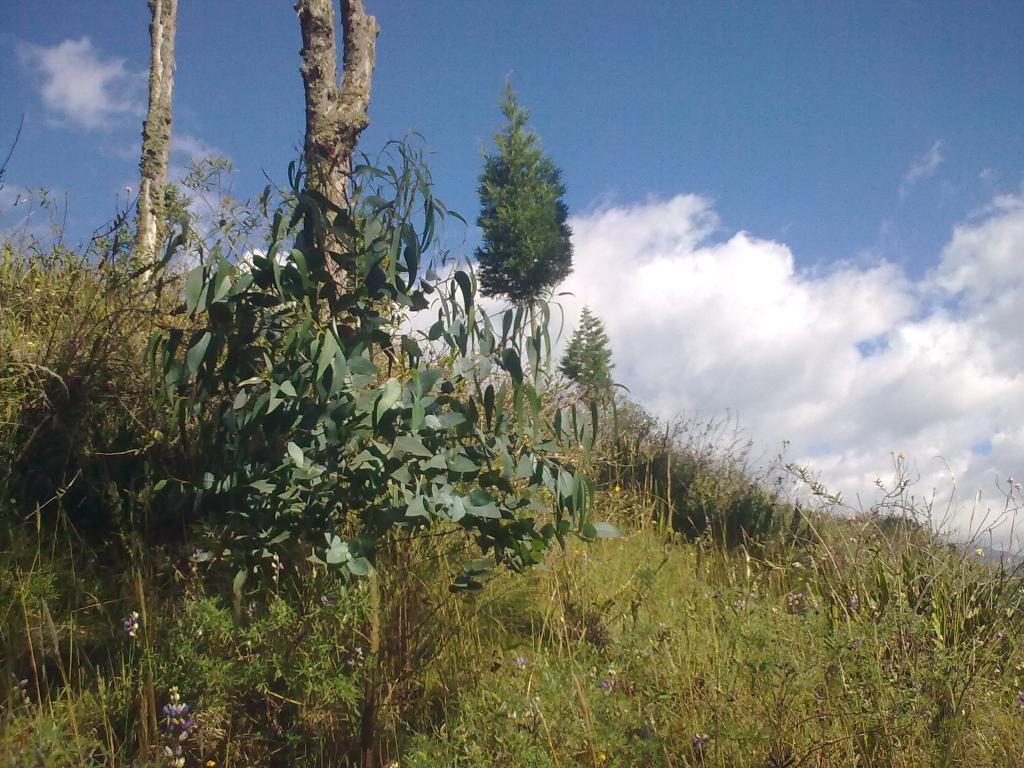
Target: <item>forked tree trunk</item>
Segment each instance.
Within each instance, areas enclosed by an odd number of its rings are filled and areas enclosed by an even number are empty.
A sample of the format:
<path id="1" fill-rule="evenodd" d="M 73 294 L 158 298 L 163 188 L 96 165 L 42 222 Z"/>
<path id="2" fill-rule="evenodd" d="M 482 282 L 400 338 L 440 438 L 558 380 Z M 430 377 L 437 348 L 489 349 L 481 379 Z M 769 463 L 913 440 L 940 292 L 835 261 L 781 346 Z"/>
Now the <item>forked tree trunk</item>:
<path id="1" fill-rule="evenodd" d="M 367 15 L 362 0 L 341 0 L 341 18 L 343 33 L 342 79 L 339 86 L 333 0 L 298 0 L 295 10 L 298 14 L 303 42 L 301 71 L 305 92 L 306 122 L 304 150 L 308 187 L 319 191 L 341 209 L 350 205 L 349 185 L 354 151 L 361 133 L 369 124 L 368 112 L 375 59 L 375 45 L 379 27 L 374 17 Z M 360 735 L 360 764 L 362 768 L 376 768 L 379 761 L 377 728 L 380 684 L 380 599 L 376 573 L 370 575 L 372 612 L 370 632 L 369 664 L 362 696 Z M 347 275 L 329 260 L 328 267 L 339 291 L 344 289 Z"/>
<path id="2" fill-rule="evenodd" d="M 343 39 L 343 66 L 341 83 L 338 82 L 333 0 L 300 0 L 295 8 L 299 16 L 303 45 L 301 71 L 305 90 L 306 120 L 304 150 L 309 186 L 321 192 L 330 200 L 341 207 L 347 207 L 349 202 L 349 179 L 354 151 L 360 134 L 369 124 L 368 110 L 375 59 L 375 43 L 379 28 L 374 17 L 367 15 L 362 0 L 341 0 Z"/>
<path id="3" fill-rule="evenodd" d="M 147 267 L 156 261 L 158 252 L 165 235 L 164 192 L 167 181 L 170 148 L 172 117 L 173 72 L 175 66 L 174 49 L 176 26 L 177 0 L 148 0 L 153 19 L 150 26 L 151 54 L 148 115 L 143 127 L 143 139 L 140 165 L 141 177 L 139 193 L 137 231 L 135 253 L 140 264 Z"/>

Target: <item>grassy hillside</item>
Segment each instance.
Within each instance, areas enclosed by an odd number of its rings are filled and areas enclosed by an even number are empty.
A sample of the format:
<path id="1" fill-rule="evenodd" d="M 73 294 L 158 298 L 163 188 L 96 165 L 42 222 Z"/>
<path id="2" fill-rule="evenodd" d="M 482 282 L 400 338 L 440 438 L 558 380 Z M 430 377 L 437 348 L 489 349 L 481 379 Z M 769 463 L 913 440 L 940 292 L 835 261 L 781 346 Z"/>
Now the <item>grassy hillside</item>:
<path id="1" fill-rule="evenodd" d="M 196 721 L 183 742 L 186 765 L 335 765 L 358 741 L 360 695 L 370 676 L 382 677 L 385 753 L 399 765 L 420 766 L 797 766 L 1015 766 L 1024 748 L 1021 684 L 1020 589 L 1015 578 L 964 558 L 916 531 L 883 529 L 876 520 L 817 521 L 827 528 L 796 544 L 782 538 L 759 554 L 695 543 L 624 518 L 637 500 L 612 496 L 625 535 L 552 554 L 545 569 L 498 576 L 476 595 L 453 595 L 437 587 L 437 570 L 454 577 L 459 545 L 407 544 L 381 570 L 383 644 L 376 660 L 366 652 L 371 627 L 368 582 L 348 585 L 313 569 L 285 569 L 276 592 L 237 609 L 217 581 L 171 559 L 149 558 L 136 575 L 104 573 L 67 548 L 46 551 L 26 537 L 4 546 L 2 605 L 6 675 L 0 764 L 23 766 L 169 764 L 159 754 L 181 734 L 147 724 L 177 689 Z"/>

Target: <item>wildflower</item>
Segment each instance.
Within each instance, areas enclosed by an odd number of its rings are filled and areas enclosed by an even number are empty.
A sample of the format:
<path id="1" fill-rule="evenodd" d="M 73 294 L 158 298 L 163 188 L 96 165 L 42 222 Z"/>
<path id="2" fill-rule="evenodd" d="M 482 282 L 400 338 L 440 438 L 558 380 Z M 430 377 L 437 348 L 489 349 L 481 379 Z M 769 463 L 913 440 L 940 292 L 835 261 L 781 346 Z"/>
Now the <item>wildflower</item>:
<path id="1" fill-rule="evenodd" d="M 1020 709 L 1024 710 L 1024 691 L 1019 690 L 1017 697 L 1017 705 Z"/>
<path id="2" fill-rule="evenodd" d="M 196 547 L 190 557 L 190 562 L 195 565 L 209 561 L 214 556 L 209 552 Z"/>
<path id="3" fill-rule="evenodd" d="M 979 558 L 983 558 L 985 554 L 985 552 L 983 548 L 979 547 L 974 550 L 975 557 L 976 556 Z"/>
<path id="4" fill-rule="evenodd" d="M 217 764 L 217 762 L 213 759 L 208 759 L 205 764 L 206 768 L 216 768 Z"/>
<path id="5" fill-rule="evenodd" d="M 603 763 L 607 762 L 608 757 L 607 757 L 606 753 L 602 752 L 598 753 L 597 758 L 600 763 Z"/>
<path id="6" fill-rule="evenodd" d="M 138 611 L 132 611 L 130 615 L 122 621 L 122 625 L 124 630 L 129 637 L 134 639 L 137 635 L 140 625 L 140 615 Z"/>
<path id="7" fill-rule="evenodd" d="M 805 595 L 802 591 L 800 592 L 793 593 L 787 596 L 787 609 L 789 613 L 794 614 L 802 613 L 805 607 Z"/>
<path id="8" fill-rule="evenodd" d="M 737 599 L 733 604 L 733 610 L 737 613 L 741 611 L 745 608 L 747 604 L 746 600 L 742 599 Z"/>
<path id="9" fill-rule="evenodd" d="M 171 688 L 169 696 L 169 703 L 162 708 L 165 719 L 164 731 L 172 743 L 164 747 L 164 752 L 171 768 L 184 768 L 185 762 L 184 748 L 195 727 L 195 719 L 191 716 L 189 705 L 182 700 L 177 686 Z"/>
<path id="10" fill-rule="evenodd" d="M 615 681 L 610 679 L 605 679 L 601 681 L 600 685 L 606 695 L 611 693 L 615 685 Z"/>
<path id="11" fill-rule="evenodd" d="M 17 691 L 20 695 L 24 706 L 28 707 L 31 703 L 28 692 L 28 678 L 24 679 L 17 680 Z"/>
<path id="12" fill-rule="evenodd" d="M 617 494 L 621 492 L 621 486 L 617 483 L 614 487 L 614 492 Z"/>
<path id="13" fill-rule="evenodd" d="M 691 745 L 694 750 L 699 753 L 704 751 L 709 746 L 710 738 L 707 734 L 696 734 L 691 739 Z"/>
<path id="14" fill-rule="evenodd" d="M 859 598 L 857 594 L 852 594 L 849 599 L 848 604 L 851 611 L 857 612 L 859 608 Z"/>
<path id="15" fill-rule="evenodd" d="M 513 662 L 514 666 L 518 669 L 525 669 L 529 664 L 529 658 L 520 655 L 513 658 Z"/>
<path id="16" fill-rule="evenodd" d="M 350 669 L 354 669 L 358 665 L 362 663 L 365 659 L 365 654 L 364 649 L 360 646 L 356 646 L 353 650 L 347 662 L 347 664 Z"/>

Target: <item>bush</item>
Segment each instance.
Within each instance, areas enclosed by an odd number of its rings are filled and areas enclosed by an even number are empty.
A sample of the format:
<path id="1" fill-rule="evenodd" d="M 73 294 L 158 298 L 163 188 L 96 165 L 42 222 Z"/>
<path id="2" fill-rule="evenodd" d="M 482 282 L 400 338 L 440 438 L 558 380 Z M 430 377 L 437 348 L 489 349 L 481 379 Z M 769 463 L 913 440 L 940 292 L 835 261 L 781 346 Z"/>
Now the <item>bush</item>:
<path id="1" fill-rule="evenodd" d="M 160 427 L 153 409 L 144 351 L 148 332 L 166 317 L 161 283 L 141 287 L 116 236 L 110 241 L 98 237 L 79 255 L 57 242 L 49 245 L 34 239 L 19 243 L 9 240 L 0 246 L 0 402 L 0 494 L 26 513 L 40 507 L 52 520 L 56 510 L 54 499 L 82 534 L 100 541 L 121 528 L 118 492 L 144 485 L 146 453 Z"/>
<path id="2" fill-rule="evenodd" d="M 692 541 L 705 536 L 720 546 L 731 548 L 747 543 L 762 544 L 779 532 L 778 512 L 781 506 L 776 488 L 770 488 L 762 477 L 755 477 L 747 464 L 746 450 L 750 447 L 740 440 L 738 429 L 729 436 L 718 422 L 701 423 L 679 420 L 663 424 L 634 402 L 619 400 L 613 415 L 614 431 L 603 475 L 606 484 L 625 489 L 638 497 L 642 508 L 664 525 Z"/>

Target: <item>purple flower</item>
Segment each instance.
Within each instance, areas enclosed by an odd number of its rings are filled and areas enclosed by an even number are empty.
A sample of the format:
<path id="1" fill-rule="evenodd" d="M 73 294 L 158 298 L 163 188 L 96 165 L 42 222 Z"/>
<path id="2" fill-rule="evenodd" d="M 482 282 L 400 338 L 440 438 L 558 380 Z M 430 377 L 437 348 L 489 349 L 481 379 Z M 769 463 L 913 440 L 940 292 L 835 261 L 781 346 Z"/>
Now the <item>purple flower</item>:
<path id="1" fill-rule="evenodd" d="M 195 719 L 190 713 L 190 706 L 182 700 L 177 687 L 171 687 L 168 704 L 163 706 L 162 711 L 165 717 L 164 730 L 171 743 L 163 748 L 171 768 L 182 768 L 185 764 L 185 757 L 184 746 L 190 737 L 195 728 Z"/>
<path id="2" fill-rule="evenodd" d="M 518 669 L 524 669 L 528 667 L 529 663 L 529 659 L 524 656 L 518 655 L 512 659 L 514 666 Z"/>
<path id="3" fill-rule="evenodd" d="M 859 610 L 859 598 L 857 594 L 852 594 L 849 599 L 848 604 L 851 611 L 856 612 Z"/>
<path id="4" fill-rule="evenodd" d="M 709 746 L 710 738 L 707 734 L 696 734 L 691 739 L 691 745 L 694 750 L 698 752 L 703 752 Z"/>
<path id="5" fill-rule="evenodd" d="M 137 635 L 140 625 L 140 615 L 138 611 L 133 611 L 122 622 L 123 629 L 128 636 L 134 639 Z"/>

